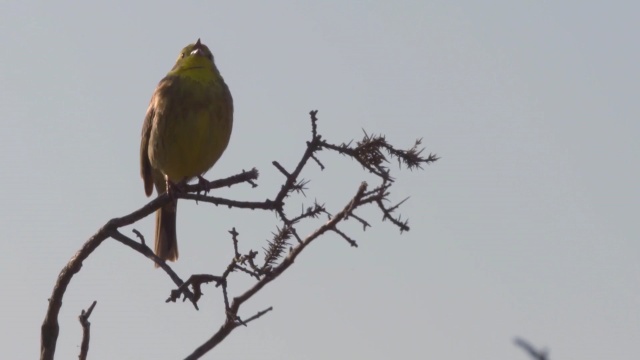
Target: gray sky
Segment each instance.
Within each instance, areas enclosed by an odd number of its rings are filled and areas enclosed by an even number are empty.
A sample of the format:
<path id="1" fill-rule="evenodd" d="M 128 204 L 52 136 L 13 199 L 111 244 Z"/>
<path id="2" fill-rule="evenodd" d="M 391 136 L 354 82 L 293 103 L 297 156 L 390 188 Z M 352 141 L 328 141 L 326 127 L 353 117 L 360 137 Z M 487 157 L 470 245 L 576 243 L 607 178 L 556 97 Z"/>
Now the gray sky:
<path id="1" fill-rule="evenodd" d="M 361 244 L 356 251 L 334 235 L 315 243 L 282 278 L 268 287 L 243 309 L 245 316 L 272 305 L 275 311 L 233 334 L 207 358 L 261 359 L 528 359 L 527 355 L 512 345 L 514 335 L 551 349 L 551 359 L 636 359 L 640 357 L 640 248 L 637 215 L 640 211 L 638 72 L 638 5 L 625 2 L 490 1 L 392 2 L 194 2 L 181 5 L 165 2 L 52 3 L 3 1 L 0 6 L 0 122 L 0 160 L 2 183 L 0 190 L 0 278 L 5 295 L 0 298 L 0 344 L 5 357 L 19 359 L 38 357 L 40 327 L 54 281 L 63 265 L 90 235 L 110 218 L 126 214 L 147 203 L 138 171 L 139 134 L 146 106 L 157 82 L 169 70 L 182 47 L 200 37 L 211 48 L 234 97 L 236 109 L 234 131 L 229 149 L 207 177 L 224 177 L 255 166 L 262 172 L 258 189 L 242 186 L 217 194 L 258 201 L 275 194 L 282 177 L 270 164 L 274 159 L 291 168 L 297 161 L 309 136 L 308 110 L 319 109 L 320 131 L 334 143 L 360 137 L 363 130 L 386 134 L 391 142 L 405 146 L 421 136 L 428 151 L 440 154 L 443 159 L 423 172 L 399 172 L 394 200 L 412 196 L 402 209 L 413 230 L 401 236 L 388 222 L 361 233 L 355 224 L 346 228 Z M 187 304 L 164 304 L 173 284 L 145 258 L 114 241 L 106 241 L 85 264 L 68 289 L 60 317 L 61 333 L 56 354 L 62 359 L 76 357 L 82 333 L 76 316 L 95 299 L 90 356 L 94 359 L 180 359 L 211 335 L 223 321 L 220 291 L 207 286 L 199 313 Z M 273 215 L 182 202 L 177 216 L 181 258 L 174 268 L 185 278 L 192 273 L 221 273 L 233 253 L 227 231 L 236 226 L 245 249 L 260 249 L 275 226 Z M 327 171 L 312 169 L 304 176 L 313 180 L 308 197 L 291 199 L 291 210 L 319 199 L 335 212 L 367 176 L 346 158 L 322 153 Z M 134 227 L 152 238 L 153 217 Z M 248 283 L 240 277 L 230 289 L 237 293 Z M 361 212 L 373 223 L 381 218 L 375 211 Z"/>

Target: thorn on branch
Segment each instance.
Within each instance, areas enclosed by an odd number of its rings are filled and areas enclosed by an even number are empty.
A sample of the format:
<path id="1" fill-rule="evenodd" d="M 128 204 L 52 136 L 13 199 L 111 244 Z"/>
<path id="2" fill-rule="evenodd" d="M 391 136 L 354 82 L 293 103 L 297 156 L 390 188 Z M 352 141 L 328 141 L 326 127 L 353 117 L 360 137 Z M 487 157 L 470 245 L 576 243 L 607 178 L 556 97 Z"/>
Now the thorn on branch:
<path id="1" fill-rule="evenodd" d="M 355 151 L 355 155 L 365 163 L 376 168 L 382 168 L 382 164 L 388 161 L 381 150 L 387 145 L 386 138 L 382 135 L 369 135 L 363 129 L 364 135 L 363 139 L 356 143 Z"/>
<path id="2" fill-rule="evenodd" d="M 302 193 L 305 197 L 306 195 L 303 191 L 307 189 L 306 185 L 307 185 L 311 182 L 308 180 L 302 179 L 292 186 L 291 191 L 294 191 L 298 193 Z"/>
<path id="3" fill-rule="evenodd" d="M 289 244 L 288 242 L 292 235 L 292 227 L 287 225 L 283 227 L 278 229 L 277 233 L 273 233 L 273 240 L 267 240 L 268 246 L 265 250 L 265 261 L 263 267 L 262 266 L 263 271 L 268 268 L 271 268 L 283 255 L 286 249 Z"/>
<path id="4" fill-rule="evenodd" d="M 146 246 L 144 237 L 142 233 L 136 229 L 132 229 L 132 231 L 140 241 L 143 246 Z"/>
<path id="5" fill-rule="evenodd" d="M 417 139 L 412 147 L 406 150 L 399 150 L 388 144 L 385 145 L 385 148 L 390 155 L 397 158 L 398 164 L 400 168 L 404 164 L 409 170 L 418 169 L 422 169 L 422 164 L 431 164 L 439 159 L 436 154 L 429 154 L 428 158 L 423 158 L 421 155 L 424 150 L 425 149 L 421 147 L 422 143 L 422 138 Z"/>
<path id="6" fill-rule="evenodd" d="M 284 212 L 283 209 L 278 209 L 276 213 L 281 219 L 281 220 L 284 224 L 284 227 L 288 227 L 290 229 L 291 233 L 296 239 L 299 243 L 303 242 L 302 241 L 302 240 L 298 234 L 294 226 L 293 225 L 298 221 L 291 220 L 290 221 Z"/>
<path id="7" fill-rule="evenodd" d="M 387 209 L 389 213 L 391 213 L 401 206 L 401 205 L 409 199 L 409 197 L 406 197 L 406 198 L 400 201 L 400 202 L 393 206 Z"/>
<path id="8" fill-rule="evenodd" d="M 388 162 L 387 158 L 382 151 L 385 151 L 392 158 L 396 158 L 400 166 L 404 165 L 410 170 L 417 168 L 422 168 L 422 164 L 429 164 L 440 159 L 434 154 L 430 154 L 426 159 L 422 155 L 424 148 L 421 149 L 422 139 L 418 139 L 411 148 L 406 150 L 398 149 L 388 143 L 384 135 L 370 135 L 364 131 L 364 137 L 352 147 L 352 141 L 338 145 L 331 144 L 325 141 L 321 142 L 320 146 L 337 152 L 341 154 L 352 158 L 357 161 L 366 169 L 377 176 L 381 178 L 386 182 L 392 182 L 393 178 L 391 177 L 389 169 L 384 164 Z"/>
<path id="9" fill-rule="evenodd" d="M 316 200 L 314 203 L 313 207 L 309 207 L 305 210 L 300 212 L 302 213 L 289 221 L 290 226 L 291 225 L 297 223 L 302 220 L 308 218 L 318 218 L 320 214 L 324 213 L 328 214 L 324 206 L 324 204 L 322 205 L 318 204 Z"/>

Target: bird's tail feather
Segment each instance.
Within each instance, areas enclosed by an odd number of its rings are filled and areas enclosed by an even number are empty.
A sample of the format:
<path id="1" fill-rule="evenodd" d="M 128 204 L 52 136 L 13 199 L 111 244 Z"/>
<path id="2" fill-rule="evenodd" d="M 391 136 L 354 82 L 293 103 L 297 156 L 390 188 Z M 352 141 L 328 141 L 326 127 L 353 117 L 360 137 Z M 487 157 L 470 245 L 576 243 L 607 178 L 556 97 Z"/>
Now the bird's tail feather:
<path id="1" fill-rule="evenodd" d="M 175 261 L 178 257 L 177 238 L 176 225 L 177 203 L 176 199 L 170 203 L 164 206 L 156 212 L 155 254 L 164 260 Z"/>

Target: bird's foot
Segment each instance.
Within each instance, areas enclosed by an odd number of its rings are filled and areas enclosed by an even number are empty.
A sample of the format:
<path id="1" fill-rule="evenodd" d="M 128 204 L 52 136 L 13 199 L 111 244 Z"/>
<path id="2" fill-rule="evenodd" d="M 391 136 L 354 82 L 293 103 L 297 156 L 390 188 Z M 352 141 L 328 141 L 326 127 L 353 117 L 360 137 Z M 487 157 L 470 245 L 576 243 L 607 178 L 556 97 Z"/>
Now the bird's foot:
<path id="1" fill-rule="evenodd" d="M 198 180 L 198 186 L 199 186 L 201 190 L 198 190 L 198 194 L 201 192 L 199 191 L 203 191 L 206 196 L 209 192 L 211 190 L 206 187 L 209 185 L 209 181 L 208 181 L 203 177 L 200 175 L 197 176 Z"/>
<path id="2" fill-rule="evenodd" d="M 183 192 L 184 187 L 186 184 L 186 180 L 183 180 L 178 183 L 177 184 L 173 182 L 166 177 L 165 177 L 167 193 L 172 200 L 176 200 L 177 199 L 177 195 Z"/>

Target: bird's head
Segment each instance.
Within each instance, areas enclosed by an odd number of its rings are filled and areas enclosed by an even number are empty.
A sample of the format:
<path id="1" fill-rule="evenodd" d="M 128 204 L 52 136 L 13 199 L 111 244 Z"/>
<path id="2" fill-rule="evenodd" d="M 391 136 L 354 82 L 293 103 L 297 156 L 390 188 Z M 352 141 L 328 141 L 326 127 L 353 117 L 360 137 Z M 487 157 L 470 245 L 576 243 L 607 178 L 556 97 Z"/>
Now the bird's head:
<path id="1" fill-rule="evenodd" d="M 190 70 L 192 69 L 215 68 L 213 56 L 209 48 L 198 39 L 196 43 L 190 44 L 183 48 L 172 70 L 177 72 Z"/>

